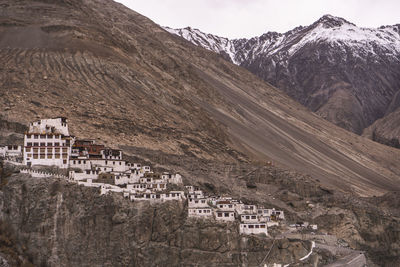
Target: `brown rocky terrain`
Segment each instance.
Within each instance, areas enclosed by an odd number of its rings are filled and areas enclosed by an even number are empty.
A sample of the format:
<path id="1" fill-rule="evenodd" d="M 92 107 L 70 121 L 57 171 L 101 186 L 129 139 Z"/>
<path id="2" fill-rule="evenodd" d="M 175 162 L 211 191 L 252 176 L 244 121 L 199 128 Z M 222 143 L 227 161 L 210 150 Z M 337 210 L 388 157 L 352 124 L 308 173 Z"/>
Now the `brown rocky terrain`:
<path id="1" fill-rule="evenodd" d="M 370 138 L 373 140 L 386 145 L 398 148 L 400 148 L 400 108 L 395 111 L 376 121 L 370 126 L 363 131 L 363 136 Z"/>
<path id="2" fill-rule="evenodd" d="M 196 221 L 188 220 L 186 206 L 179 202 L 172 202 L 151 206 L 148 202 L 132 203 L 118 195 L 100 196 L 98 189 L 92 189 L 55 180 L 37 179 L 13 176 L 0 195 L 0 201 L 3 208 L 0 216 L 2 221 L 7 222 L 14 231 L 15 237 L 19 245 L 24 244 L 19 253 L 26 256 L 35 266 L 256 266 L 261 263 L 274 242 L 276 243 L 272 249 L 268 262 L 295 262 L 310 250 L 310 243 L 306 241 L 281 239 L 276 241 L 257 236 L 239 237 L 237 224 L 215 223 L 208 221 Z"/>

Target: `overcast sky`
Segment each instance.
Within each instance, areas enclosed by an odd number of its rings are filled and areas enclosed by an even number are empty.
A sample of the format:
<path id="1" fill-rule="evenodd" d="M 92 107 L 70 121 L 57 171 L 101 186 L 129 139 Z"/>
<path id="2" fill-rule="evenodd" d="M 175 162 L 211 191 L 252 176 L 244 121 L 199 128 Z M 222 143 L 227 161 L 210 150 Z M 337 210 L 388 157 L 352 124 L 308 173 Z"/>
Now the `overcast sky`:
<path id="1" fill-rule="evenodd" d="M 269 31 L 285 32 L 299 25 L 309 25 L 325 14 L 342 17 L 359 26 L 368 27 L 375 27 L 400 23 L 400 0 L 274 0 L 116 0 L 151 19 L 158 24 L 175 28 L 180 28 L 188 26 L 199 29 L 205 32 L 231 38 L 250 37 L 257 36 Z"/>

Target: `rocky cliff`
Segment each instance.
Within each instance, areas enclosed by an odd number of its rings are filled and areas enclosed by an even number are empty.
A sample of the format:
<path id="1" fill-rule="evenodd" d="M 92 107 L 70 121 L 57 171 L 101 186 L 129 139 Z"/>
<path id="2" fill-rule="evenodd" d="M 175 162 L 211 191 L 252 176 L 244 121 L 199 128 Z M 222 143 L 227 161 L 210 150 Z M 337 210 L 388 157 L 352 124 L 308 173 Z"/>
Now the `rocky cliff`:
<path id="1" fill-rule="evenodd" d="M 2 190 L 0 196 L 1 211 L 0 220 L 10 227 L 19 250 L 36 266 L 255 266 L 261 263 L 272 245 L 273 240 L 255 236 L 239 237 L 237 224 L 233 224 L 188 220 L 185 203 L 172 201 L 167 203 L 151 205 L 147 202 L 133 203 L 119 195 L 100 196 L 98 189 L 91 189 L 57 180 L 47 179 L 34 179 L 22 176 L 15 175 L 9 178 L 9 182 Z M 276 241 L 267 262 L 294 262 L 308 253 L 310 249 L 310 242 L 283 239 Z"/>
<path id="2" fill-rule="evenodd" d="M 247 69 L 285 92 L 316 113 L 339 126 L 359 134 L 376 120 L 385 116 L 396 109 L 399 103 L 395 100 L 400 88 L 400 44 L 399 25 L 383 26 L 377 29 L 358 27 L 342 18 L 326 15 L 311 25 L 298 27 L 286 33 L 269 32 L 257 37 L 249 39 L 228 39 L 204 33 L 196 29 L 188 28 L 175 30 L 167 28 L 170 32 L 179 35 L 197 45 L 219 53 L 225 58 Z M 386 131 L 385 126 L 379 131 Z"/>
<path id="3" fill-rule="evenodd" d="M 352 134 L 323 120 L 282 93 L 242 68 L 228 62 L 214 53 L 193 45 L 182 39 L 167 32 L 143 16 L 117 3 L 103 0 L 60 1 L 2 1 L 0 32 L 0 54 L 3 64 L 0 74 L 0 112 L 6 121 L 26 124 L 36 118 L 47 118 L 61 115 L 69 118 L 72 133 L 80 137 L 101 140 L 112 146 L 127 145 L 158 150 L 176 155 L 183 155 L 189 152 L 198 159 L 219 160 L 231 162 L 258 160 L 264 162 L 269 161 L 311 175 L 327 184 L 350 191 L 357 187 L 358 193 L 367 195 L 380 194 L 397 187 L 400 173 L 400 151 L 389 149 Z"/>

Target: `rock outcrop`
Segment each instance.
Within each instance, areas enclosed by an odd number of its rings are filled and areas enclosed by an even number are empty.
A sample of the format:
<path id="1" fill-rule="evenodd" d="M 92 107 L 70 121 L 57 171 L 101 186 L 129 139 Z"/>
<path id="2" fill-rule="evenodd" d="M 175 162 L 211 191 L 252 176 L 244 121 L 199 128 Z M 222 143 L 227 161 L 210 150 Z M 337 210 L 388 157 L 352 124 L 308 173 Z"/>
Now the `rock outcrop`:
<path id="1" fill-rule="evenodd" d="M 237 224 L 228 224 L 209 221 L 187 219 L 187 211 L 185 203 L 172 201 L 151 206 L 148 202 L 133 203 L 119 195 L 115 194 L 100 196 L 97 189 L 87 188 L 55 179 L 35 179 L 22 175 L 13 175 L 0 194 L 0 221 L 11 228 L 22 255 L 26 256 L 36 266 L 240 266 L 255 266 L 261 264 L 274 240 L 263 237 L 239 235 Z M 310 242 L 283 239 L 276 241 L 267 262 L 293 263 L 307 254 L 310 248 Z"/>

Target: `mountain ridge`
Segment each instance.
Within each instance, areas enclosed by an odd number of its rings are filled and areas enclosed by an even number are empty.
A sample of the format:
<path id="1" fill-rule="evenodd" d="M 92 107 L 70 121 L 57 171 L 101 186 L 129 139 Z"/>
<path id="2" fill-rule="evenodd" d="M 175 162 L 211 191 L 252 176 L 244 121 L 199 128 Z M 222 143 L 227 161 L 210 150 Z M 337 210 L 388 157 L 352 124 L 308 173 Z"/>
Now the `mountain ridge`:
<path id="1" fill-rule="evenodd" d="M 203 33 L 199 30 L 188 28 L 177 30 L 166 28 L 170 32 L 180 36 L 195 44 L 220 54 L 226 59 L 249 70 L 261 78 L 282 90 L 301 103 L 324 118 L 346 129 L 359 134 L 378 119 L 383 117 L 392 109 L 397 109 L 398 105 L 393 107 L 395 96 L 400 88 L 399 78 L 400 74 L 400 25 L 382 26 L 374 29 L 358 27 L 347 20 L 329 15 L 325 15 L 309 26 L 300 26 L 284 33 L 270 32 L 248 39 L 229 39 Z M 340 106 L 344 100 L 345 106 Z"/>

